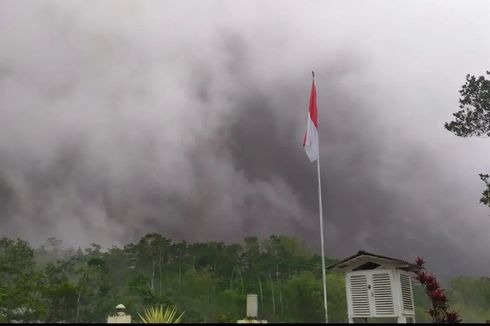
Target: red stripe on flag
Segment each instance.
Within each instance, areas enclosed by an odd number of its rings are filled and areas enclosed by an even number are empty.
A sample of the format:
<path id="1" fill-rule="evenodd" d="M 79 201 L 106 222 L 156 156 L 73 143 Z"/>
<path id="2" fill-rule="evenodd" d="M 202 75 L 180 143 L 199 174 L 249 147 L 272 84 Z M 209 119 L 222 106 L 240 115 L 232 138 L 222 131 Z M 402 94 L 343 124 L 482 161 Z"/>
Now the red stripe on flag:
<path id="1" fill-rule="evenodd" d="M 313 123 L 318 130 L 318 115 L 317 111 L 316 94 L 315 82 L 313 80 L 312 86 L 311 93 L 310 97 L 309 110 L 310 117 Z"/>

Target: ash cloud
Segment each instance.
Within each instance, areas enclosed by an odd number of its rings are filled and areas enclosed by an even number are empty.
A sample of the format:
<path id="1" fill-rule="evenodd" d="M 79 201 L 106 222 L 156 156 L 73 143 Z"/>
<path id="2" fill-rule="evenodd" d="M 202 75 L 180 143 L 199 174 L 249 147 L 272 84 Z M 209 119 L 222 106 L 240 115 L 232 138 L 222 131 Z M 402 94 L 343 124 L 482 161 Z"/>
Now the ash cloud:
<path id="1" fill-rule="evenodd" d="M 481 189 L 476 173 L 484 171 L 489 158 L 485 141 L 459 139 L 443 130 L 443 124 L 457 108 L 457 91 L 466 73 L 483 73 L 490 47 L 477 39 L 484 32 L 483 2 L 462 8 L 457 2 L 431 2 L 427 6 L 404 4 L 401 9 L 386 2 L 363 9 L 347 4 L 235 2 L 231 4 L 210 1 L 199 7 L 189 2 L 147 2 L 137 6 L 132 2 L 48 1 L 44 3 L 0 1 L 0 160 L 0 235 L 24 237 L 36 244 L 53 235 L 74 246 L 95 242 L 107 246 L 133 241 L 147 232 L 160 232 L 172 238 L 194 241 L 221 240 L 231 243 L 249 235 L 292 234 L 319 250 L 316 169 L 308 160 L 301 145 L 311 82 L 309 70 L 316 69 L 320 116 L 321 158 L 327 253 L 338 258 L 362 249 L 406 259 L 424 256 L 433 270 L 444 277 L 460 274 L 482 275 L 490 271 L 488 255 L 490 223 L 487 209 L 477 203 Z M 463 27 L 455 17 L 462 11 L 476 18 Z M 475 39 L 464 38 L 456 48 L 453 36 L 471 32 Z M 435 11 L 447 24 L 431 20 Z M 391 13 L 378 18 L 379 9 Z"/>

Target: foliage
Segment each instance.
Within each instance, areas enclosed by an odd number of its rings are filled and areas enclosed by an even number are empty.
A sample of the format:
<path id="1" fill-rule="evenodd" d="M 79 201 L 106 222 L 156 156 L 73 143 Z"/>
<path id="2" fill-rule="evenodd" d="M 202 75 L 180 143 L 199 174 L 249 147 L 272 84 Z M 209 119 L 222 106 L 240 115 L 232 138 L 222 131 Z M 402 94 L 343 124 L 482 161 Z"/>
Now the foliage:
<path id="1" fill-rule="evenodd" d="M 477 278 L 473 277 L 457 277 L 450 281 L 450 285 L 448 291 L 448 296 L 452 302 L 457 302 L 453 306 L 458 308 L 461 312 L 461 315 L 465 322 L 481 322 L 486 320 L 490 320 L 490 277 L 484 277 Z"/>
<path id="2" fill-rule="evenodd" d="M 321 280 L 315 277 L 311 271 L 305 271 L 288 279 L 286 295 L 290 303 L 289 309 L 298 317 L 305 322 L 322 322 L 324 319 L 323 296 L 322 284 Z"/>
<path id="3" fill-rule="evenodd" d="M 425 262 L 422 258 L 418 257 L 416 261 L 418 268 L 416 272 L 416 278 L 425 289 L 427 296 L 431 299 L 432 308 L 428 311 L 434 323 L 459 323 L 463 320 L 461 320 L 458 312 L 450 310 L 449 309 L 448 299 L 444 292 L 445 290 L 441 288 L 436 278 L 423 270 Z"/>
<path id="4" fill-rule="evenodd" d="M 291 237 L 277 235 L 266 238 L 248 237 L 240 244 L 227 244 L 220 242 L 193 243 L 175 242 L 159 234 L 152 233 L 122 247 L 114 247 L 104 250 L 97 244 L 92 244 L 88 248 L 69 251 L 62 248 L 60 242 L 53 237 L 39 248 L 33 250 L 26 241 L 0 238 L 0 321 L 47 322 L 105 322 L 108 315 L 113 314 L 114 307 L 122 302 L 126 307 L 126 313 L 137 317 L 146 307 L 177 306 L 185 312 L 185 322 L 234 322 L 245 317 L 246 307 L 246 294 L 253 293 L 258 295 L 259 318 L 274 322 L 324 322 L 321 258 L 314 254 L 299 240 Z M 465 321 L 481 322 L 490 319 L 490 280 L 485 278 L 459 277 L 451 282 L 447 292 L 453 307 L 457 307 Z M 347 322 L 347 311 L 344 274 L 327 273 L 328 310 L 330 322 Z M 414 285 L 414 298 L 416 306 L 417 321 L 431 321 L 426 313 L 432 304 L 421 285 Z"/>
<path id="5" fill-rule="evenodd" d="M 460 105 L 460 110 L 453 114 L 456 120 L 445 124 L 445 128 L 457 135 L 462 137 L 477 136 L 490 136 L 490 80 L 485 78 L 485 76 L 480 76 L 477 78 L 474 76 L 466 75 L 466 82 L 460 91 L 461 97 L 459 101 Z M 490 75 L 490 71 L 487 71 L 487 75 Z"/>
<path id="6" fill-rule="evenodd" d="M 487 188 L 486 188 L 482 194 L 482 198 L 479 201 L 485 205 L 490 206 L 490 188 L 489 175 L 487 174 L 479 174 L 479 175 L 481 179 L 486 185 Z"/>
<path id="7" fill-rule="evenodd" d="M 419 323 L 428 323 L 432 322 L 432 319 L 428 312 L 431 307 L 431 302 L 429 298 L 425 292 L 425 288 L 418 282 L 412 282 L 413 292 L 413 297 L 415 305 L 415 320 Z"/>
<path id="8" fill-rule="evenodd" d="M 184 314 L 184 312 L 177 316 L 177 311 L 176 307 L 171 307 L 169 306 L 164 310 L 162 305 L 154 307 L 152 306 L 144 310 L 143 316 L 138 314 L 140 318 L 143 323 L 180 323 Z"/>
<path id="9" fill-rule="evenodd" d="M 483 136 L 490 136 L 490 80 L 482 76 L 478 77 L 467 75 L 466 82 L 462 87 L 460 91 L 461 97 L 459 101 L 460 110 L 453 114 L 455 120 L 444 124 L 445 128 L 460 137 Z M 490 183 L 488 174 L 479 174 L 482 181 L 486 184 L 486 188 L 483 193 L 480 202 L 490 207 Z M 487 75 L 490 75 L 490 71 L 487 71 Z"/>
<path id="10" fill-rule="evenodd" d="M 328 273 L 327 275 L 328 307 L 329 322 L 339 322 L 346 323 L 348 322 L 347 313 L 347 304 L 345 284 L 345 277 L 343 273 Z"/>
<path id="11" fill-rule="evenodd" d="M 34 252 L 27 242 L 19 239 L 15 240 L 4 238 L 0 238 L 0 318 L 7 320 L 26 321 L 41 318 L 45 312 L 45 307 L 41 295 L 41 290 L 43 282 L 42 274 L 37 273 L 34 269 Z"/>

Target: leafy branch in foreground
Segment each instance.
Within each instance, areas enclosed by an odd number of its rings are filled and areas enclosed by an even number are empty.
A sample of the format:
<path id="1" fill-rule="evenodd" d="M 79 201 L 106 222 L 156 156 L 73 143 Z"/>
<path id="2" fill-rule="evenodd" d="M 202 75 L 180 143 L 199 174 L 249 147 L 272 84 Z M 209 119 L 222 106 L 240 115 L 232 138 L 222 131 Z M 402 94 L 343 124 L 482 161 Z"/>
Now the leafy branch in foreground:
<path id="1" fill-rule="evenodd" d="M 440 287 L 439 283 L 435 277 L 423 270 L 425 262 L 422 258 L 418 257 L 416 261 L 416 264 L 419 268 L 416 273 L 416 278 L 424 288 L 426 293 L 431 301 L 433 307 L 428 311 L 434 323 L 462 323 L 458 312 L 449 310 L 449 305 L 448 300 L 444 292 L 445 290 Z"/>
<path id="2" fill-rule="evenodd" d="M 480 202 L 488 206 L 490 206 L 490 187 L 489 174 L 479 174 L 480 177 L 482 181 L 486 184 L 487 188 L 482 194 L 482 199 L 481 197 Z"/>
<path id="3" fill-rule="evenodd" d="M 477 78 L 474 76 L 466 75 L 466 82 L 462 87 L 460 91 L 461 97 L 459 101 L 459 111 L 453 114 L 455 120 L 444 124 L 445 128 L 460 137 L 483 136 L 490 136 L 490 79 L 486 79 L 484 75 Z M 487 71 L 487 75 L 490 75 L 490 71 Z"/>
<path id="4" fill-rule="evenodd" d="M 482 76 L 478 77 L 467 75 L 466 82 L 462 87 L 460 91 L 461 97 L 459 101 L 459 112 L 453 113 L 454 121 L 444 123 L 445 128 L 459 137 L 486 136 L 490 136 L 490 80 Z M 488 180 L 488 174 L 479 174 L 480 177 L 487 187 L 482 194 L 480 202 L 490 207 L 490 184 Z M 490 71 L 485 72 L 490 76 Z"/>

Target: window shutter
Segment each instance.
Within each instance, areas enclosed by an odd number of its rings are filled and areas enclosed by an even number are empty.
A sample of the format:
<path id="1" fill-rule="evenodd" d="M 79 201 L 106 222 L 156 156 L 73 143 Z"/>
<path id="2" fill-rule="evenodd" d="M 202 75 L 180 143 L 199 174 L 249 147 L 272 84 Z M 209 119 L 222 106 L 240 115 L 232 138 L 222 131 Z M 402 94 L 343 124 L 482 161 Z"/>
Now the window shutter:
<path id="1" fill-rule="evenodd" d="M 370 307 L 368 289 L 368 281 L 366 275 L 350 275 L 349 279 L 350 287 L 350 297 L 353 317 L 362 317 L 370 315 Z"/>
<path id="2" fill-rule="evenodd" d="M 414 310 L 413 297 L 412 293 L 411 280 L 409 276 L 405 274 L 400 274 L 401 291 L 403 304 L 403 308 L 406 312 L 407 310 L 411 312 Z"/>
<path id="3" fill-rule="evenodd" d="M 351 272 L 346 274 L 346 282 L 348 294 L 349 310 L 349 318 L 382 317 L 394 317 L 399 316 L 410 317 L 414 317 L 414 306 L 410 275 L 406 272 L 387 269 L 377 269 L 379 270 L 357 271 Z"/>
<path id="4" fill-rule="evenodd" d="M 378 316 L 385 316 L 394 315 L 395 312 L 393 300 L 392 283 L 391 275 L 388 273 L 372 273 L 372 282 L 374 302 L 375 314 Z"/>

